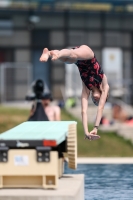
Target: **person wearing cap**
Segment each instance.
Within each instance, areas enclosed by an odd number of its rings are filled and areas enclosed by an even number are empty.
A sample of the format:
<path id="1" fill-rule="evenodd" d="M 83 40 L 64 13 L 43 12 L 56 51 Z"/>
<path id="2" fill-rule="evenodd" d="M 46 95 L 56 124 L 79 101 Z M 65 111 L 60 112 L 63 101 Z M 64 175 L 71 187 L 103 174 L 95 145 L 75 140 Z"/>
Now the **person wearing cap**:
<path id="1" fill-rule="evenodd" d="M 61 119 L 61 114 L 60 107 L 55 105 L 52 105 L 51 102 L 53 100 L 51 94 L 49 93 L 45 93 L 47 94 L 43 94 L 42 97 L 41 102 L 46 115 L 49 121 L 60 121 Z M 31 109 L 30 113 L 30 117 L 34 115 L 36 108 L 36 103 L 34 102 Z"/>
<path id="2" fill-rule="evenodd" d="M 82 115 L 82 119 L 85 136 L 85 139 L 93 140 L 94 139 L 99 139 L 100 137 L 97 133 L 99 125 L 101 120 L 104 107 L 106 101 L 108 96 L 109 88 L 107 78 L 95 56 L 95 55 L 91 48 L 86 45 L 83 45 L 69 49 L 55 50 L 50 51 L 46 48 L 44 48 L 43 52 L 40 58 L 41 63 L 42 62 L 47 62 L 48 58 L 50 57 L 53 61 L 57 60 L 61 60 L 65 63 L 70 64 L 75 63 L 77 66 L 81 77 L 82 83 L 82 89 L 81 102 L 82 112 L 81 110 Z M 96 118 L 93 130 L 89 132 L 88 129 L 88 121 L 87 117 L 88 101 L 89 95 L 91 95 L 92 100 L 95 105 L 98 106 Z"/>

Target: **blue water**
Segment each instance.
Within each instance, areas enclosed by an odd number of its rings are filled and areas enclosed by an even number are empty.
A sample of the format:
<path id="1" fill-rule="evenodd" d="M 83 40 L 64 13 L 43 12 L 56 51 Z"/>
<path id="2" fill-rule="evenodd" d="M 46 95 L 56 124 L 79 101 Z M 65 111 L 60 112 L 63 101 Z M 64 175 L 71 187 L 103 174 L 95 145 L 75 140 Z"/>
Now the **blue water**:
<path id="1" fill-rule="evenodd" d="M 68 174 L 84 174 L 85 176 L 85 200 L 133 200 L 133 165 L 126 165 L 128 164 L 123 165 L 119 165 L 111 164 L 113 165 L 105 164 L 96 164 L 92 165 L 86 164 L 81 164 L 80 166 L 79 164 L 77 170 L 72 170 L 67 167 L 67 165 L 65 165 L 65 173 Z"/>

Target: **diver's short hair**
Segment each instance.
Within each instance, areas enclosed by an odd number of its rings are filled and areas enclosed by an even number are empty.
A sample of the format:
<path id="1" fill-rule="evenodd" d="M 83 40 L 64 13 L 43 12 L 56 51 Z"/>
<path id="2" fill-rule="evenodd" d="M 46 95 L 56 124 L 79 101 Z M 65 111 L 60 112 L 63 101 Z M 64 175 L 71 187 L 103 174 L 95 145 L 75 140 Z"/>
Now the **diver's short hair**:
<path id="1" fill-rule="evenodd" d="M 92 97 L 94 96 L 91 97 L 93 102 L 97 107 L 99 104 L 99 100 L 97 101 Z"/>

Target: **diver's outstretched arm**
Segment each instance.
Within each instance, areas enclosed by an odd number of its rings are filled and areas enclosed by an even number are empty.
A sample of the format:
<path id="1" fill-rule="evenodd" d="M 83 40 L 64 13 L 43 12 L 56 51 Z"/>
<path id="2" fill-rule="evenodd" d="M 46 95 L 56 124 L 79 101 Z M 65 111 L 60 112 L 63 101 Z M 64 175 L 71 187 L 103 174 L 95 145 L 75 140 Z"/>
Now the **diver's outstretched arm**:
<path id="1" fill-rule="evenodd" d="M 102 82 L 102 92 L 99 103 L 98 107 L 97 112 L 95 123 L 94 129 L 89 133 L 92 134 L 97 134 L 97 128 L 95 127 L 99 127 L 100 122 L 102 117 L 104 107 L 108 96 L 109 88 L 109 87 L 106 75 L 104 73 L 104 76 Z"/>
<path id="2" fill-rule="evenodd" d="M 88 135 L 89 134 L 88 129 L 88 116 L 87 118 L 88 114 L 87 115 L 88 107 L 88 100 L 90 93 L 89 89 L 85 86 L 85 85 L 82 81 L 82 88 L 81 103 L 81 109 L 82 121 L 85 135 Z"/>

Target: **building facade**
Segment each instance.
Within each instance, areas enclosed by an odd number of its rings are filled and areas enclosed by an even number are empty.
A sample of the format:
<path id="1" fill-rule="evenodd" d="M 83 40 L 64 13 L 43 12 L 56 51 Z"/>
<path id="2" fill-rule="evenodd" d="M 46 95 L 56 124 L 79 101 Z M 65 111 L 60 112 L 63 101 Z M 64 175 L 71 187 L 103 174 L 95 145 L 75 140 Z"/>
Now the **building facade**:
<path id="1" fill-rule="evenodd" d="M 102 50 L 106 47 L 117 47 L 121 49 L 123 53 L 122 67 L 123 71 L 123 79 L 130 81 L 133 77 L 133 65 L 132 61 L 133 55 L 133 23 L 132 25 L 133 17 L 133 13 L 121 12 L 111 12 L 89 11 L 73 11 L 67 10 L 60 12 L 50 11 L 38 12 L 34 13 L 29 11 L 10 11 L 2 10 L 0 13 L 0 63 L 7 62 L 24 62 L 32 64 L 32 81 L 40 78 L 44 80 L 52 92 L 55 98 L 62 98 L 61 90 L 64 86 L 65 80 L 65 69 L 64 64 L 58 61 L 54 62 L 49 61 L 46 63 L 40 63 L 39 58 L 41 54 L 44 47 L 51 49 L 60 49 L 68 47 L 77 46 L 84 44 L 89 45 L 93 49 L 98 60 L 102 65 Z M 34 17 L 36 21 L 34 23 Z M 132 97 L 130 93 L 131 100 L 133 96 Z M 130 87 L 130 84 L 127 86 Z"/>

